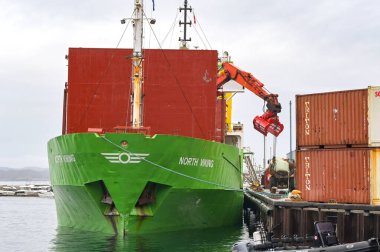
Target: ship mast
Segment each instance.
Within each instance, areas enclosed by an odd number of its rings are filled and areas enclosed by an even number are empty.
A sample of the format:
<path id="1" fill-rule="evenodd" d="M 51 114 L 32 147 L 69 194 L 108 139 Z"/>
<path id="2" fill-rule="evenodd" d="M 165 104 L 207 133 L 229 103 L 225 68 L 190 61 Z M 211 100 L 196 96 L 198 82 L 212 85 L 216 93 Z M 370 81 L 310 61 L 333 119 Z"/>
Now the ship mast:
<path id="1" fill-rule="evenodd" d="M 181 42 L 181 48 L 187 49 L 187 41 L 191 41 L 191 38 L 187 38 L 187 26 L 188 24 L 191 28 L 192 23 L 191 19 L 188 23 L 187 18 L 187 11 L 188 11 L 192 12 L 192 8 L 187 5 L 188 4 L 187 0 L 185 0 L 184 3 L 184 7 L 179 8 L 180 12 L 183 10 L 184 10 L 184 21 L 183 23 L 180 19 L 179 24 L 179 26 L 184 25 L 184 31 L 183 38 L 179 37 L 179 41 Z"/>
<path id="2" fill-rule="evenodd" d="M 139 128 L 143 126 L 142 99 L 142 90 L 143 82 L 142 67 L 143 57 L 142 53 L 143 33 L 143 0 L 135 0 L 135 7 L 133 20 L 134 34 L 133 46 L 132 69 L 132 91 L 133 89 L 132 98 L 131 108 L 132 114 L 132 124 L 133 128 Z"/>

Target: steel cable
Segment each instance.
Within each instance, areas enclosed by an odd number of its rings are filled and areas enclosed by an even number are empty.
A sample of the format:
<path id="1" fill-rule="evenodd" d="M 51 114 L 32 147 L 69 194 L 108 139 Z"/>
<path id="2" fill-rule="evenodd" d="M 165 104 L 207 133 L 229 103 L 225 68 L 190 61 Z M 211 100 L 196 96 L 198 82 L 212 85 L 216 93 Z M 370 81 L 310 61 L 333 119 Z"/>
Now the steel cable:
<path id="1" fill-rule="evenodd" d="M 98 91 L 100 86 L 100 84 L 108 71 L 113 60 L 115 56 L 113 52 L 110 59 L 108 62 L 107 66 L 96 84 L 95 90 L 92 96 L 90 101 L 87 105 L 84 112 L 82 113 L 81 118 L 80 117 L 78 124 L 78 128 L 82 123 L 84 118 L 88 111 L 90 106 L 93 102 Z M 120 44 L 123 37 L 129 25 L 133 15 L 134 15 L 135 11 L 132 14 L 131 18 L 127 19 L 129 20 L 126 26 L 116 47 L 116 50 Z"/>
<path id="2" fill-rule="evenodd" d="M 206 135 L 203 130 L 199 122 L 197 117 L 193 110 L 191 105 L 190 102 L 186 96 L 184 91 L 177 77 L 173 72 L 174 71 L 169 71 L 172 75 L 173 76 L 178 87 L 187 104 L 190 111 L 194 118 L 195 122 L 200 130 L 203 137 L 206 137 Z M 170 69 L 172 69 L 172 67 L 163 49 L 160 44 L 158 39 L 150 23 L 148 23 L 151 30 L 158 44 L 162 54 L 163 54 L 164 58 Z M 143 14 L 147 19 L 145 12 L 143 12 Z"/>

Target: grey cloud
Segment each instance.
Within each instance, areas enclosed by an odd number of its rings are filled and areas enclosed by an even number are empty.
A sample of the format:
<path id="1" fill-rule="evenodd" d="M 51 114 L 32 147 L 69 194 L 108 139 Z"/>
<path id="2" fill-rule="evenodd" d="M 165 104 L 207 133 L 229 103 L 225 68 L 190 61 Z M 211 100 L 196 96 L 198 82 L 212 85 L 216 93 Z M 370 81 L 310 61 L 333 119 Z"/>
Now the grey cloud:
<path id="1" fill-rule="evenodd" d="M 214 49 L 229 51 L 236 65 L 255 74 L 273 93 L 279 93 L 284 109 L 281 118 L 287 127 L 289 118 L 288 104 L 295 94 L 345 89 L 363 88 L 369 85 L 380 84 L 378 69 L 380 62 L 380 22 L 378 18 L 379 1 L 365 0 L 323 0 L 313 1 L 295 0 L 237 1 L 195 0 L 189 2 L 194 8 L 196 16 Z M 60 133 L 63 84 L 67 79 L 65 55 L 69 46 L 78 47 L 114 47 L 120 37 L 123 27 L 119 22 L 120 18 L 131 16 L 133 1 L 116 0 L 104 1 L 87 0 L 83 1 L 2 0 L 0 16 L 0 83 L 2 90 L 0 94 L 0 151 L 5 156 L 0 156 L 0 166 L 36 166 L 47 167 L 46 150 L 46 141 Z M 246 143 L 252 146 L 258 160 L 262 160 L 262 136 L 252 129 L 252 117 L 261 113 L 262 101 L 250 93 L 234 97 L 234 120 L 245 122 Z M 145 1 L 147 15 L 157 18 L 155 27 L 157 35 L 162 39 L 172 23 L 177 9 L 183 1 L 155 0 L 156 11 L 152 12 L 152 1 Z M 288 127 L 284 134 L 279 137 L 278 153 L 283 154 L 288 151 L 289 141 Z M 132 37 L 130 28 L 127 32 L 127 37 Z M 122 46 L 129 45 L 126 38 Z M 174 34 L 173 39 L 177 39 L 180 34 Z M 193 31 L 191 35 L 196 39 L 196 35 Z M 15 155 L 13 150 L 20 150 Z M 175 40 L 171 46 L 177 45 Z"/>

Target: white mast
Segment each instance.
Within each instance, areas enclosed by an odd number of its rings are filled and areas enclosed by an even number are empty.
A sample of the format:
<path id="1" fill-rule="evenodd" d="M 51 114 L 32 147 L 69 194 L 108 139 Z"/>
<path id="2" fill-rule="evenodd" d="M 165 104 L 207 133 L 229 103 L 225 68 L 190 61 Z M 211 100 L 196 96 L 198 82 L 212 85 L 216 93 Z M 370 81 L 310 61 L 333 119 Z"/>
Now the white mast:
<path id="1" fill-rule="evenodd" d="M 133 20 L 134 32 L 133 50 L 133 54 L 132 61 L 133 61 L 132 68 L 132 86 L 133 90 L 132 97 L 132 109 L 131 107 L 132 115 L 132 124 L 134 128 L 139 128 L 143 126 L 142 101 L 142 87 L 143 83 L 142 68 L 143 57 L 142 54 L 143 32 L 143 0 L 135 0 L 135 8 Z"/>

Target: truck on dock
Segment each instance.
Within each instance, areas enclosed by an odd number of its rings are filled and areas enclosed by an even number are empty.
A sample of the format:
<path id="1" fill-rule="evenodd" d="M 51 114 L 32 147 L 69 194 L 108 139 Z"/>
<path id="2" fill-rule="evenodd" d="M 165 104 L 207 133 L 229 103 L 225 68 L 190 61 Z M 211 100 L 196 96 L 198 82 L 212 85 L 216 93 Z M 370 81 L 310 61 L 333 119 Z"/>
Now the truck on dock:
<path id="1" fill-rule="evenodd" d="M 265 189 L 270 189 L 274 187 L 281 189 L 289 189 L 290 192 L 295 188 L 295 184 L 294 178 L 296 167 L 294 160 L 278 157 L 273 157 L 270 161 L 266 169 L 262 178 L 262 184 Z"/>

